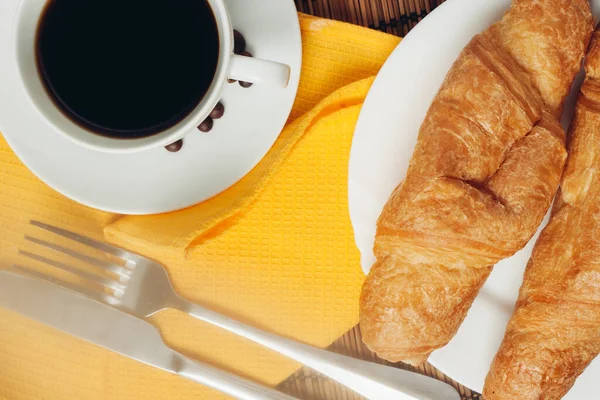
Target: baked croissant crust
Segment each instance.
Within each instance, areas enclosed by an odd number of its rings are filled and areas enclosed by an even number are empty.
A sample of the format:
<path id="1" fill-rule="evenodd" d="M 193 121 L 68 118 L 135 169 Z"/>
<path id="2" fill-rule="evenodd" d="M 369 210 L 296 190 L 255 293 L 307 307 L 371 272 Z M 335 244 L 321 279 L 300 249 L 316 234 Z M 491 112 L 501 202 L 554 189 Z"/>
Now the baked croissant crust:
<path id="1" fill-rule="evenodd" d="M 379 218 L 374 250 L 377 259 L 363 286 L 360 303 L 360 322 L 364 343 L 381 357 L 391 361 L 404 361 L 416 365 L 425 361 L 432 351 L 446 345 L 456 333 L 474 299 L 496 263 L 520 250 L 533 236 L 549 207 L 558 187 L 566 157 L 565 136 L 557 120 L 582 59 L 593 29 L 593 18 L 587 0 L 516 0 L 501 21 L 473 39 L 462 52 L 448 74 L 423 123 L 406 178 L 393 193 Z"/>
<path id="2" fill-rule="evenodd" d="M 595 32 L 586 65 L 587 78 L 582 88 L 570 134 L 569 155 L 566 169 L 550 222 L 539 238 L 527 267 L 514 314 L 509 322 L 505 336 L 487 378 L 484 392 L 486 400 L 510 400 L 514 399 L 533 400 L 550 400 L 562 398 L 573 385 L 576 379 L 600 351 L 600 114 L 600 32 Z"/>

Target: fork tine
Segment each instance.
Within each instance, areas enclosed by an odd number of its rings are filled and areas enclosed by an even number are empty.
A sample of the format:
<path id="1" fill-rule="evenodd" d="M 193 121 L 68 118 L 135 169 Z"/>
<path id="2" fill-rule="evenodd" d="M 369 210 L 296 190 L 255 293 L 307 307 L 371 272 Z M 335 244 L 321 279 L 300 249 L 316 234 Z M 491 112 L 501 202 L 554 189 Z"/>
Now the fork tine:
<path id="1" fill-rule="evenodd" d="M 79 287 L 63 280 L 19 265 L 13 265 L 12 268 L 20 274 L 51 283 L 76 294 L 99 302 L 113 304 L 119 300 L 105 293 L 86 288 Z"/>
<path id="2" fill-rule="evenodd" d="M 122 293 L 125 289 L 125 285 L 117 281 L 110 278 L 105 278 L 79 270 L 63 263 L 56 261 L 25 251 L 19 251 L 20 254 L 31 259 L 44 263 L 72 274 L 105 287 Z"/>
<path id="3" fill-rule="evenodd" d="M 82 235 L 77 234 L 67 230 L 63 229 L 37 221 L 31 220 L 30 224 L 56 234 L 78 242 L 99 250 L 112 255 L 116 256 L 125 260 L 134 261 L 135 258 L 141 257 L 118 247 L 102 242 L 98 241 Z"/>
<path id="4" fill-rule="evenodd" d="M 77 252 L 52 243 L 43 240 L 28 236 L 24 238 L 29 241 L 42 246 L 65 254 L 79 260 L 90 264 L 101 269 L 109 271 L 122 277 L 129 277 L 128 269 L 115 264 L 100 260 Z"/>

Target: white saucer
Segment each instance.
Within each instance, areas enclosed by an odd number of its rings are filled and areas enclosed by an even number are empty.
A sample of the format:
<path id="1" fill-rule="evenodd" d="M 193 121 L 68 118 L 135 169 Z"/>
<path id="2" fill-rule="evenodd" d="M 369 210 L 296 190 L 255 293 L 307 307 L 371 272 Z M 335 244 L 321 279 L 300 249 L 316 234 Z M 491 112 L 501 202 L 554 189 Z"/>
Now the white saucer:
<path id="1" fill-rule="evenodd" d="M 14 16 L 19 0 L 1 0 L 0 5 L 0 129 L 9 144 L 24 164 L 42 180 L 60 193 L 90 207 L 123 214 L 152 214 L 178 210 L 198 203 L 216 195 L 234 184 L 255 167 L 272 146 L 286 123 L 298 89 L 302 54 L 300 27 L 293 0 L 227 0 L 234 28 L 243 33 L 248 44 L 247 48 L 254 56 L 290 65 L 292 72 L 289 86 L 285 90 L 255 84 L 246 90 L 236 83 L 227 85 L 222 97 L 226 110 L 223 118 L 215 121 L 213 130 L 208 135 L 198 131 L 190 132 L 184 140 L 184 148 L 178 153 L 170 153 L 161 148 L 136 154 L 122 155 L 108 154 L 85 149 L 65 139 L 48 127 L 36 113 L 18 84 L 18 76 L 15 66 L 12 38 Z"/>
<path id="2" fill-rule="evenodd" d="M 444 3 L 417 25 L 392 54 L 378 75 L 364 103 L 354 136 L 349 167 L 349 207 L 357 245 L 361 252 L 363 268 L 367 273 L 375 259 L 372 250 L 377 220 L 391 193 L 404 177 L 417 140 L 417 134 L 431 102 L 449 69 L 462 49 L 472 37 L 499 19 L 510 4 L 511 0 L 452 0 Z M 533 248 L 535 237 L 526 248 L 514 256 L 499 263 L 483 288 L 456 336 L 446 347 L 433 353 L 429 361 L 448 376 L 473 390 L 481 391 L 490 365 L 503 337 L 506 325 L 511 315 L 522 279 L 522 275 Z M 583 373 L 565 399 L 598 399 L 600 366 L 600 357 Z M 591 0 L 594 15 L 600 18 L 600 0 Z M 570 116 L 567 111 L 565 120 Z"/>

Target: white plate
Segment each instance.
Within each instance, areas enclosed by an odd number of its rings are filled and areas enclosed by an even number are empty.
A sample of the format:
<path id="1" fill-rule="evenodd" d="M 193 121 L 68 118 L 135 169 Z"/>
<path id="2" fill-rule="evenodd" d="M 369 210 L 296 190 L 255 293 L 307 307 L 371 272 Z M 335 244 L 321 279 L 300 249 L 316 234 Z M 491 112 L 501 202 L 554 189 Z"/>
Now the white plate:
<path id="1" fill-rule="evenodd" d="M 442 5 L 420 23 L 401 43 L 387 61 L 374 83 L 363 107 L 355 133 L 349 165 L 349 207 L 357 245 L 361 252 L 363 269 L 367 272 L 375 260 L 372 249 L 377 219 L 394 188 L 404 178 L 416 141 L 418 131 L 431 102 L 453 62 L 470 39 L 499 19 L 510 4 L 510 0 L 450 0 Z M 468 387 L 481 392 L 488 369 L 501 341 L 520 286 L 523 272 L 532 250 L 535 237 L 526 248 L 511 258 L 499 263 L 478 297 L 454 340 L 446 347 L 433 353 L 429 361 L 453 379 Z M 600 361 L 596 361 L 582 376 L 565 399 L 594 398 L 600 391 L 600 383 L 596 378 L 600 373 Z M 600 0 L 592 0 L 595 16 L 600 18 Z"/>
<path id="2" fill-rule="evenodd" d="M 13 19 L 19 0 L 1 0 L 0 5 L 0 130 L 19 158 L 42 180 L 59 192 L 85 205 L 108 211 L 126 214 L 150 214 L 171 211 L 194 205 L 215 195 L 231 186 L 253 169 L 269 150 L 279 135 L 289 116 L 298 88 L 302 54 L 300 30 L 296 10 L 292 0 L 227 0 L 234 27 L 243 33 L 248 43 L 248 49 L 254 56 L 289 64 L 292 70 L 290 85 L 285 90 L 256 84 L 246 90 L 236 83 L 227 85 L 221 101 L 226 107 L 225 117 L 217 121 L 211 133 L 190 132 L 186 137 L 183 150 L 178 153 L 170 153 L 161 148 L 136 154 L 122 155 L 107 154 L 81 148 L 52 131 L 34 111 L 18 85 L 12 46 Z"/>

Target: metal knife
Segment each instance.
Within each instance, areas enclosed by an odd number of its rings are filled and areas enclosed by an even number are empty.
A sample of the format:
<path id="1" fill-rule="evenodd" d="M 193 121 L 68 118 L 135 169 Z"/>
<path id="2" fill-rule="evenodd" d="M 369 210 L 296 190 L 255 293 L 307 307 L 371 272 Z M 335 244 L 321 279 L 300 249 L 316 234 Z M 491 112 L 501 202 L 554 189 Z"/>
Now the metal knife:
<path id="1" fill-rule="evenodd" d="M 293 400 L 294 398 L 272 389 L 205 364 L 198 363 L 166 346 L 158 331 L 153 325 L 113 308 L 93 301 L 49 283 L 30 278 L 7 270 L 0 270 L 0 306 L 106 349 L 143 363 L 180 376 L 215 389 L 241 400 Z"/>

